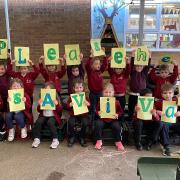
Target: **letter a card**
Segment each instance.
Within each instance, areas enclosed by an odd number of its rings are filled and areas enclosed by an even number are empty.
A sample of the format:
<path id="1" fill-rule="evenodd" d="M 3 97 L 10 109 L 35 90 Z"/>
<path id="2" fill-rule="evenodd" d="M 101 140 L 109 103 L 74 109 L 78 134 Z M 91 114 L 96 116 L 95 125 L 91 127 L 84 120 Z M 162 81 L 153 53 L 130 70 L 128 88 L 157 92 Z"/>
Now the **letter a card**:
<path id="1" fill-rule="evenodd" d="M 112 60 L 111 61 L 111 68 L 125 68 L 126 66 L 126 49 L 124 48 L 112 48 L 111 51 Z"/>
<path id="2" fill-rule="evenodd" d="M 54 100 L 56 100 L 56 89 L 41 89 L 41 96 L 42 102 L 40 106 L 40 109 L 43 110 L 55 110 L 56 106 L 54 103 Z"/>
<path id="3" fill-rule="evenodd" d="M 59 44 L 44 44 L 44 53 L 45 61 L 45 65 L 58 65 L 59 63 Z"/>
<path id="4" fill-rule="evenodd" d="M 138 106 L 140 109 L 137 113 L 137 118 L 143 120 L 152 120 L 152 115 L 151 110 L 153 109 L 154 103 L 154 97 L 138 96 Z"/>
<path id="5" fill-rule="evenodd" d="M 23 96 L 24 98 L 24 89 L 18 89 L 14 90 L 8 90 L 8 96 L 10 100 L 9 102 L 9 106 L 10 112 L 14 112 L 23 110 L 25 109 L 25 105 L 24 101 L 22 101 Z"/>
<path id="6" fill-rule="evenodd" d="M 176 117 L 174 115 L 177 111 L 177 106 L 176 101 L 163 101 L 163 105 L 162 110 L 163 115 L 161 117 L 161 121 L 171 123 L 176 123 Z"/>
<path id="7" fill-rule="evenodd" d="M 100 97 L 100 117 L 103 118 L 107 118 L 114 119 L 114 117 L 116 113 L 115 101 L 115 97 Z"/>
<path id="8" fill-rule="evenodd" d="M 73 45 L 65 45 L 65 49 L 66 61 L 67 66 L 74 65 L 79 65 L 81 63 L 80 60 L 80 49 L 79 44 L 75 44 Z"/>
<path id="9" fill-rule="evenodd" d="M 141 47 L 137 47 L 135 52 L 135 56 L 134 63 L 136 65 L 148 65 L 149 61 L 149 55 L 150 57 L 149 52 L 149 51 L 147 47 L 145 46 L 139 46 Z"/>
<path id="10" fill-rule="evenodd" d="M 30 59 L 29 54 L 29 47 L 15 47 L 14 50 L 14 55 L 16 62 L 16 66 L 29 66 L 28 60 Z"/>
<path id="11" fill-rule="evenodd" d="M 85 92 L 83 92 L 81 93 L 71 94 L 70 97 L 71 95 L 72 104 L 73 102 L 73 107 L 74 115 L 78 115 L 83 114 L 88 112 L 88 108 L 86 104 L 85 103 Z"/>

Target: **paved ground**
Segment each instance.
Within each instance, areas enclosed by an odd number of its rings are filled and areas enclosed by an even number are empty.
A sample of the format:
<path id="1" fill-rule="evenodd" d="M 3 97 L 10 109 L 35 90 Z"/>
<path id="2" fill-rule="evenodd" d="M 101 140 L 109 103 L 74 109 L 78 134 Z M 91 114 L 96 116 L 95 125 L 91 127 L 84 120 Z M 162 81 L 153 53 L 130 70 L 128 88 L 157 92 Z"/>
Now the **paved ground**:
<path id="1" fill-rule="evenodd" d="M 126 152 L 122 153 L 116 151 L 115 147 L 111 146 L 106 146 L 100 151 L 96 151 L 93 146 L 93 145 L 89 143 L 89 146 L 85 148 L 80 147 L 78 144 L 71 148 L 67 148 L 66 141 L 62 142 L 58 148 L 59 149 L 53 150 L 49 149 L 50 142 L 43 142 L 38 149 L 31 148 L 31 141 L 16 141 L 12 143 L 4 142 L 0 143 L 0 179 L 5 180 L 72 180 L 137 180 L 140 178 L 136 175 L 137 169 L 137 159 L 142 156 L 161 156 L 161 152 L 160 147 L 156 147 L 151 152 L 145 151 L 140 152 L 135 150 L 134 147 L 126 147 Z M 174 150 L 178 150 L 179 147 L 174 147 Z"/>

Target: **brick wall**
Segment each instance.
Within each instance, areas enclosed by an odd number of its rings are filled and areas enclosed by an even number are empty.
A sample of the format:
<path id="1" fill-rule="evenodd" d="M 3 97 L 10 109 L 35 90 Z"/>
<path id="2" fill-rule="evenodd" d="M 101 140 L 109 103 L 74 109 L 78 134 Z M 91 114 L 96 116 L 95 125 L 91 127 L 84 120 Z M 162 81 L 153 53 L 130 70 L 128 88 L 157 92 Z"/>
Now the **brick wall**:
<path id="1" fill-rule="evenodd" d="M 9 0 L 9 9 L 10 23 L 11 33 L 12 49 L 15 45 L 18 46 L 30 46 L 30 51 L 31 59 L 37 61 L 38 57 L 43 54 L 43 43 L 60 43 L 60 56 L 62 56 L 64 52 L 64 44 L 79 43 L 82 51 L 86 56 L 89 51 L 90 29 L 90 0 L 22 0 Z M 0 38 L 6 38 L 5 19 L 3 5 L 3 0 L 0 0 Z"/>

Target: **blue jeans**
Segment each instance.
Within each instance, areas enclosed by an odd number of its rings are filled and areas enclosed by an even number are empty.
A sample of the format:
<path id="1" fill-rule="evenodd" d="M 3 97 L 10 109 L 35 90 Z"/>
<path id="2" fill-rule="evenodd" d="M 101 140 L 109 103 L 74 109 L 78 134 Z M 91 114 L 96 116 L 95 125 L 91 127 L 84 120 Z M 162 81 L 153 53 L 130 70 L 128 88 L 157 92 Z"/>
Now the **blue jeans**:
<path id="1" fill-rule="evenodd" d="M 97 93 L 91 92 L 89 93 L 90 105 L 91 103 L 90 108 L 90 113 L 92 122 L 95 120 L 96 108 L 101 96 L 102 96 L 102 93 Z"/>
<path id="2" fill-rule="evenodd" d="M 6 113 L 6 122 L 8 129 L 12 129 L 13 127 L 13 120 L 15 120 L 20 127 L 20 128 L 24 128 L 25 126 L 25 116 L 23 112 L 13 113 L 15 112 L 10 112 Z"/>

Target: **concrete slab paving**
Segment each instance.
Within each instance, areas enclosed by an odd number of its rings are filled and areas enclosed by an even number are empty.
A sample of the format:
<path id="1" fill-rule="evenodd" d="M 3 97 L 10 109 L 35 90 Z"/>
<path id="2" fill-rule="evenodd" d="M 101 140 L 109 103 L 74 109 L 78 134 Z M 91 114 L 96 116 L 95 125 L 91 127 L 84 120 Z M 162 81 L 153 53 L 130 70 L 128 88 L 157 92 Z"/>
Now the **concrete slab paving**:
<path id="1" fill-rule="evenodd" d="M 87 148 L 82 148 L 79 144 L 75 144 L 71 149 L 67 147 L 66 141 L 62 142 L 58 148 L 54 150 L 48 148 L 51 142 L 42 142 L 38 148 L 36 149 L 31 148 L 32 141 L 16 141 L 11 143 L 5 142 L 0 142 L 0 179 L 5 180 L 73 180 L 139 180 L 139 178 L 137 175 L 137 159 L 142 156 L 163 156 L 159 146 L 151 151 L 137 151 L 134 147 L 130 146 L 126 147 L 126 152 L 118 152 L 115 148 L 115 146 L 106 146 L 100 151 L 96 151 L 93 145 L 89 143 Z M 180 147 L 173 147 L 177 150 Z"/>

